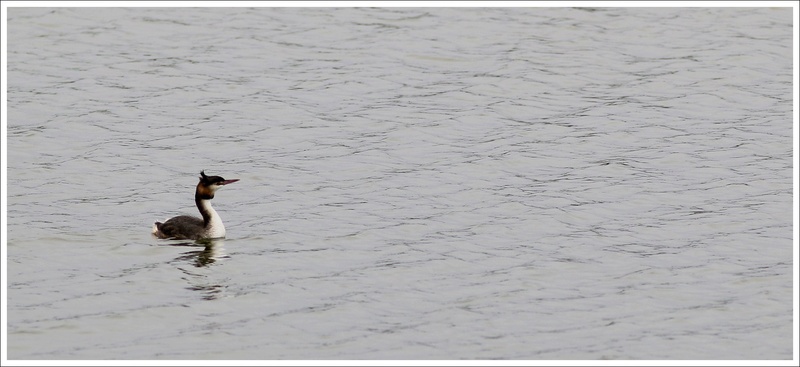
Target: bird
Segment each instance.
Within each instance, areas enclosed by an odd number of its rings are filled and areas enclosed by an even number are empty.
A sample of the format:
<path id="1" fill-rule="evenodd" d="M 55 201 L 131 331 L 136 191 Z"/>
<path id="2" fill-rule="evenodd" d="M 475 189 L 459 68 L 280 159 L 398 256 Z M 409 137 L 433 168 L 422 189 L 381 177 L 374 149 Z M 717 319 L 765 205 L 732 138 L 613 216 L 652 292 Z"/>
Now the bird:
<path id="1" fill-rule="evenodd" d="M 203 169 L 200 173 L 199 182 L 196 187 L 195 194 L 195 203 L 203 219 L 186 215 L 177 216 L 169 219 L 164 222 L 155 222 L 152 228 L 152 234 L 156 237 L 162 239 L 183 239 L 196 240 L 220 238 L 224 238 L 226 234 L 225 227 L 219 215 L 212 207 L 210 202 L 214 197 L 217 190 L 226 185 L 239 181 L 239 179 L 233 179 L 227 180 L 219 176 L 207 176 Z"/>

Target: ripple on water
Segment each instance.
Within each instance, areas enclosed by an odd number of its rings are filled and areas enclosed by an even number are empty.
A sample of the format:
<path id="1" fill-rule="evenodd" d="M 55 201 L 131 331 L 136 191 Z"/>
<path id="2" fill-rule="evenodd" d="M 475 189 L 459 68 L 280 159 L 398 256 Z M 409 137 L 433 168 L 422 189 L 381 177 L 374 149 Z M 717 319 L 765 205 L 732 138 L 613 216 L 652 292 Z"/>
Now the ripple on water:
<path id="1" fill-rule="evenodd" d="M 9 351 L 18 359 L 231 359 L 723 359 L 779 359 L 791 354 L 791 175 L 791 78 L 791 13 L 788 9 L 684 8 L 525 9 L 307 8 L 122 9 L 9 8 L 9 229 Z M 191 197 L 200 169 L 242 181 L 218 193 L 213 204 L 225 221 L 229 237 L 222 243 L 200 245 L 151 239 L 152 221 L 196 212 Z"/>

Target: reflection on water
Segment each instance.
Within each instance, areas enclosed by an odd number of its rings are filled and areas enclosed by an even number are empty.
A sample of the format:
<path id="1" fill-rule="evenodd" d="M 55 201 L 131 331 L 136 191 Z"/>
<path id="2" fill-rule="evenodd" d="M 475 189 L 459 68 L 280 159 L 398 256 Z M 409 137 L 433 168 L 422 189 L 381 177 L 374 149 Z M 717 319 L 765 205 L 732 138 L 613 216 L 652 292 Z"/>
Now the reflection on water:
<path id="1" fill-rule="evenodd" d="M 217 239 L 205 239 L 194 242 L 183 242 L 171 244 L 169 246 L 184 247 L 191 247 L 198 248 L 202 246 L 202 250 L 195 250 L 184 252 L 172 262 L 178 264 L 178 269 L 187 276 L 182 278 L 191 284 L 185 288 L 190 290 L 199 292 L 203 300 L 214 300 L 219 298 L 226 286 L 216 283 L 216 278 L 210 277 L 197 268 L 206 268 L 213 264 L 218 260 L 227 256 L 224 250 L 224 238 Z M 195 268 L 187 268 L 182 265 L 187 263 L 192 264 Z"/>
<path id="2" fill-rule="evenodd" d="M 227 257 L 224 250 L 224 238 L 218 239 L 205 239 L 194 242 L 182 242 L 168 245 L 179 247 L 193 247 L 198 248 L 203 245 L 203 250 L 196 250 L 183 253 L 178 257 L 175 260 L 179 262 L 189 261 L 193 262 L 196 267 L 202 267 L 210 265 L 220 258 Z"/>

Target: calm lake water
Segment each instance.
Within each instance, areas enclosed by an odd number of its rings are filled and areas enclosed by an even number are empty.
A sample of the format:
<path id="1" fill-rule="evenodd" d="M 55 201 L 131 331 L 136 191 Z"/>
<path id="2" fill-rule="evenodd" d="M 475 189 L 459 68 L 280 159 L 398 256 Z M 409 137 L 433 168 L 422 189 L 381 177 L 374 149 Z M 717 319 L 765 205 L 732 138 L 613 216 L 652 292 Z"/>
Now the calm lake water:
<path id="1" fill-rule="evenodd" d="M 792 98 L 792 8 L 8 8 L 8 198 L 8 359 L 761 359 L 793 359 Z M 242 180 L 219 191 L 213 203 L 227 225 L 227 239 L 205 244 L 151 238 L 152 222 L 180 214 L 196 214 L 192 193 L 200 172 Z"/>

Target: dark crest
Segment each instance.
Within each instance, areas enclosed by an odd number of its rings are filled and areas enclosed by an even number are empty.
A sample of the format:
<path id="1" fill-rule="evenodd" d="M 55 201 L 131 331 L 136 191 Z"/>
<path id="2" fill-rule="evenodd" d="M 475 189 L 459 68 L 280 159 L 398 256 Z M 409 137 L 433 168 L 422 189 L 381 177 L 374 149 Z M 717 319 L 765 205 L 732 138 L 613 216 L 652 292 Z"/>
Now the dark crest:
<path id="1" fill-rule="evenodd" d="M 200 174 L 202 176 L 198 179 L 202 182 L 207 185 L 218 183 L 225 181 L 223 177 L 217 176 L 208 176 L 204 173 L 204 169 Z"/>

